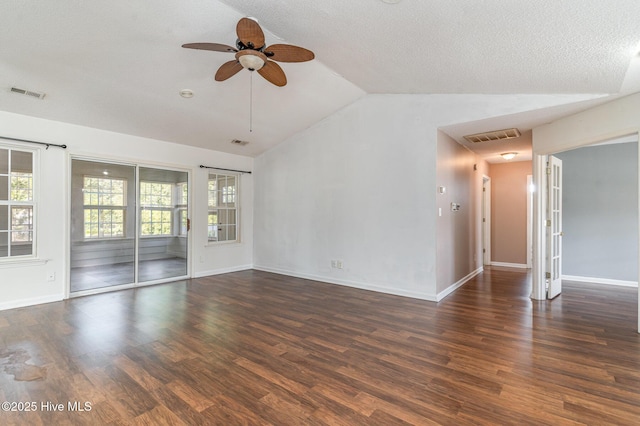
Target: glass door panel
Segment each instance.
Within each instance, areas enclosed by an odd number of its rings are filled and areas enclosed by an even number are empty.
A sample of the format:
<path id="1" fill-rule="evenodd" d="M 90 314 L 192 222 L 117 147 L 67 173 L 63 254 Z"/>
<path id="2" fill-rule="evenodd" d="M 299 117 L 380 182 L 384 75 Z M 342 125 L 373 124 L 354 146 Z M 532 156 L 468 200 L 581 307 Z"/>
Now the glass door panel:
<path id="1" fill-rule="evenodd" d="M 72 159 L 71 191 L 71 231 L 70 288 L 71 292 L 78 292 L 119 285 L 135 283 L 136 191 L 136 170 L 134 166 Z"/>
<path id="2" fill-rule="evenodd" d="M 188 176 L 186 172 L 140 167 L 139 172 L 139 236 L 138 261 L 138 282 L 144 282 L 177 277 L 187 276 L 188 232 L 189 228 L 188 211 Z"/>

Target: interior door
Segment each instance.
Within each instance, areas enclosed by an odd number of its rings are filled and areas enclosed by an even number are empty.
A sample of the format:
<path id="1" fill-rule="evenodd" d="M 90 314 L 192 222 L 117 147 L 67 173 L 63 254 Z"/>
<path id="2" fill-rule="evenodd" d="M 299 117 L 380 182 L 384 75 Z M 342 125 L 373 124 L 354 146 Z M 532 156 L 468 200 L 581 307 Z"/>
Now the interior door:
<path id="1" fill-rule="evenodd" d="M 547 279 L 548 283 L 547 292 L 547 298 L 550 299 L 554 298 L 560 294 L 562 290 L 561 268 L 562 264 L 562 187 L 562 161 L 554 156 L 549 156 L 547 172 L 548 191 L 547 216 Z"/>

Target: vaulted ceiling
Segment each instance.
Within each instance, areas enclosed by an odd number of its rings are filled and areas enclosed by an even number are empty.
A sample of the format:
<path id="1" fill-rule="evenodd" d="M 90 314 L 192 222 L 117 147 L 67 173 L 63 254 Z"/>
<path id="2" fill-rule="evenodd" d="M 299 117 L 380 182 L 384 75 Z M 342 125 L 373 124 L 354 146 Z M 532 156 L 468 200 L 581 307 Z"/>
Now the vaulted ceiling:
<path id="1" fill-rule="evenodd" d="M 0 46 L 0 110 L 246 155 L 255 156 L 367 94 L 520 94 L 552 96 L 543 109 L 532 101 L 531 112 L 512 117 L 490 117 L 486 122 L 462 123 L 442 129 L 461 142 L 464 134 L 520 125 L 525 132 L 533 126 L 619 96 L 640 90 L 640 67 L 636 53 L 640 40 L 640 2 L 633 0 L 538 0 L 505 2 L 498 0 L 405 0 L 393 5 L 377 0 L 264 1 L 248 0 L 153 0 L 59 0 L 55 1 L 17 0 L 0 2 L 0 26 L 4 29 Z M 237 21 L 245 15 L 256 18 L 265 32 L 267 44 L 288 43 L 314 50 L 317 58 L 310 62 L 281 64 L 289 83 L 282 89 L 245 70 L 221 83 L 212 78 L 218 67 L 234 57 L 228 53 L 183 49 L 182 43 L 213 42 L 235 45 Z M 43 100 L 11 93 L 11 87 L 47 93 Z M 193 90 L 194 98 L 186 99 L 178 95 L 183 88 Z M 251 142 L 245 146 L 231 145 L 232 138 Z"/>

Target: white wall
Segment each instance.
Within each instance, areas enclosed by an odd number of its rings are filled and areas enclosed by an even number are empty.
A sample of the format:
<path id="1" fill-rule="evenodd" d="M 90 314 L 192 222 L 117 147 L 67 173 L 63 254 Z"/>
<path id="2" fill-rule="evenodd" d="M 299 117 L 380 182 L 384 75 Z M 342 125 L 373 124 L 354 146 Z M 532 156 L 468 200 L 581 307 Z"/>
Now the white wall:
<path id="1" fill-rule="evenodd" d="M 435 185 L 435 143 L 429 143 L 428 127 L 420 124 L 420 113 L 408 114 L 403 102 L 374 97 L 350 107 L 255 160 L 256 180 L 255 241 L 254 264 L 257 268 L 427 299 L 435 296 L 435 233 L 433 189 Z M 331 259 L 344 261 L 344 270 L 331 268 Z"/>
<path id="2" fill-rule="evenodd" d="M 110 160 L 181 169 L 191 171 L 192 187 L 192 265 L 191 276 L 199 276 L 250 268 L 252 263 L 253 235 L 253 177 L 249 173 L 241 176 L 241 244 L 207 245 L 207 170 L 198 168 L 200 164 L 243 170 L 252 170 L 254 162 L 251 158 L 142 138 L 4 112 L 0 112 L 0 136 L 62 144 L 67 144 L 68 150 L 54 148 L 40 150 L 40 187 L 38 203 L 37 244 L 38 261 L 26 263 L 0 261 L 0 309 L 4 309 L 63 299 L 67 290 L 69 239 L 69 169 L 71 156 Z M 53 272 L 56 278 L 54 282 L 48 282 L 45 277 Z"/>
<path id="3" fill-rule="evenodd" d="M 456 282 L 436 283 L 436 228 L 437 224 L 436 191 L 437 135 L 438 127 L 519 112 L 525 95 L 369 95 L 258 157 L 255 162 L 255 233 L 254 268 L 436 301 L 439 288 L 447 288 Z M 344 270 L 331 268 L 331 259 L 344 261 Z M 541 104 L 550 99 L 539 97 Z M 471 231 L 477 236 L 481 231 Z"/>

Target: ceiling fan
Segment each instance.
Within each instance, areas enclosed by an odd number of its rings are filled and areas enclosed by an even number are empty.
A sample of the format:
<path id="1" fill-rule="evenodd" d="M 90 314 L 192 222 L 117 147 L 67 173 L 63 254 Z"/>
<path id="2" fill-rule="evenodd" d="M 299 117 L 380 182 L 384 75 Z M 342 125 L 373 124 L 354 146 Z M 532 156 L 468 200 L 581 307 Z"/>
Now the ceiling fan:
<path id="1" fill-rule="evenodd" d="M 189 43 L 181 46 L 185 48 L 235 53 L 235 60 L 224 63 L 217 71 L 215 75 L 215 81 L 223 81 L 231 77 L 244 68 L 250 71 L 256 71 L 269 82 L 280 87 L 286 85 L 287 81 L 284 71 L 275 61 L 284 62 L 304 62 L 314 59 L 314 53 L 304 48 L 286 44 L 274 44 L 267 47 L 265 43 L 265 36 L 260 26 L 256 21 L 249 18 L 241 18 L 237 25 L 236 32 L 238 37 L 235 47 L 217 43 Z"/>

